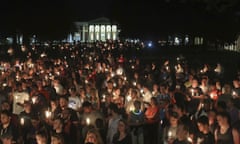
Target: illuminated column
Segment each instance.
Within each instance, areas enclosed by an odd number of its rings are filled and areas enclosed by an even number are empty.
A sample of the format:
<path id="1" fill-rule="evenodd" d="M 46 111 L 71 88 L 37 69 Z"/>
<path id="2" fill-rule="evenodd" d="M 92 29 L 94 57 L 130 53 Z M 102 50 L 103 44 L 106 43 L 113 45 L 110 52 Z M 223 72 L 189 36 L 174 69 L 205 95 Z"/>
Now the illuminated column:
<path id="1" fill-rule="evenodd" d="M 94 41 L 94 25 L 90 25 L 89 28 L 89 39 L 90 41 Z"/>
<path id="2" fill-rule="evenodd" d="M 85 38 L 87 30 L 86 27 L 86 25 L 83 25 L 82 30 L 83 34 L 82 35 L 82 39 L 84 43 L 86 40 L 86 36 Z"/>
<path id="3" fill-rule="evenodd" d="M 95 25 L 95 40 L 99 40 L 100 39 L 99 34 L 100 36 L 100 30 L 99 25 Z"/>
<path id="4" fill-rule="evenodd" d="M 82 31 L 82 39 L 84 43 L 85 41 L 85 28 L 83 24 Z"/>
<path id="5" fill-rule="evenodd" d="M 115 40 L 116 40 L 117 36 L 116 38 L 117 34 L 117 26 L 116 25 L 112 25 L 112 39 Z"/>
<path id="6" fill-rule="evenodd" d="M 109 25 L 107 25 L 106 28 L 107 39 L 111 39 L 111 26 Z"/>
<path id="7" fill-rule="evenodd" d="M 100 33 L 101 37 L 101 41 L 105 41 L 106 39 L 105 34 L 106 36 L 105 31 L 105 25 L 101 25 L 101 35 Z"/>

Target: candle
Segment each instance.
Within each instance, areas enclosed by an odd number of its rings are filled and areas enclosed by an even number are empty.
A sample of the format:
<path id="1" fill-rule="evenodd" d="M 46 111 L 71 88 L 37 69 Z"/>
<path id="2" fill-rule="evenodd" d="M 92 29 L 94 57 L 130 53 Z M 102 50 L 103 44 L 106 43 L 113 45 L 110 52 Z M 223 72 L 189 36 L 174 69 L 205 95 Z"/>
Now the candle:
<path id="1" fill-rule="evenodd" d="M 132 106 L 134 105 L 130 106 L 129 110 L 132 111 L 134 111 L 134 106 Z"/>
<path id="2" fill-rule="evenodd" d="M 191 89 L 191 95 L 194 96 L 194 89 Z"/>
<path id="3" fill-rule="evenodd" d="M 131 99 L 131 96 L 129 94 L 127 97 L 127 98 L 128 103 Z"/>
<path id="4" fill-rule="evenodd" d="M 191 115 L 190 118 L 191 122 L 193 119 L 193 115 Z"/>
<path id="5" fill-rule="evenodd" d="M 106 98 L 106 96 L 104 95 L 102 95 L 102 101 L 105 102 Z"/>
<path id="6" fill-rule="evenodd" d="M 237 97 L 237 94 L 234 90 L 232 93 L 232 97 L 235 98 Z"/>
<path id="7" fill-rule="evenodd" d="M 51 117 L 51 113 L 48 109 L 46 112 L 45 110 L 45 114 L 46 118 L 50 118 Z"/>
<path id="8" fill-rule="evenodd" d="M 152 91 L 152 95 L 156 94 L 155 93 L 155 91 Z"/>
<path id="9" fill-rule="evenodd" d="M 37 99 L 35 96 L 33 97 L 32 98 L 32 103 L 35 104 Z"/>
<path id="10" fill-rule="evenodd" d="M 168 71 L 169 70 L 169 66 L 166 66 L 166 70 Z"/>
<path id="11" fill-rule="evenodd" d="M 168 133 L 168 137 L 171 138 L 172 136 L 172 132 L 170 130 Z"/>
<path id="12" fill-rule="evenodd" d="M 213 99 L 214 95 L 212 92 L 210 95 L 211 99 Z"/>
<path id="13" fill-rule="evenodd" d="M 24 118 L 21 118 L 20 120 L 20 124 L 23 125 L 24 125 Z"/>
<path id="14" fill-rule="evenodd" d="M 235 96 L 236 94 L 235 90 L 234 92 L 233 90 L 232 95 Z"/>
<path id="15" fill-rule="evenodd" d="M 187 138 L 188 142 L 192 143 L 193 141 L 191 137 L 189 137 Z"/>
<path id="16" fill-rule="evenodd" d="M 86 124 L 89 125 L 90 123 L 90 118 L 87 117 L 86 120 Z"/>
<path id="17" fill-rule="evenodd" d="M 138 84 L 135 82 L 133 82 L 133 85 L 136 86 Z"/>
<path id="18" fill-rule="evenodd" d="M 116 75 L 113 73 L 111 73 L 111 77 L 114 77 Z"/>

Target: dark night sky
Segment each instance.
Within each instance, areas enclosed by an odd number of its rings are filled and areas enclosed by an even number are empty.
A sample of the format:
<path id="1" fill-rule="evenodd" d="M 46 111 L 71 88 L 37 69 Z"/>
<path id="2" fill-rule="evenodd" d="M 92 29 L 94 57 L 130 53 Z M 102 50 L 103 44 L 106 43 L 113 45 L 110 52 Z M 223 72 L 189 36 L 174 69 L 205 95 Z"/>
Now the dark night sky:
<path id="1" fill-rule="evenodd" d="M 96 18 L 105 16 L 119 23 L 121 27 L 123 36 L 142 37 L 142 36 L 151 37 L 157 36 L 158 37 L 168 34 L 180 33 L 201 34 L 225 38 L 229 38 L 237 33 L 240 29 L 240 7 L 239 0 L 169 0 L 89 0 L 84 1 L 78 0 L 22 0 L 6 0 L 1 2 L 0 9 L 1 24 L 0 31 L 7 33 L 19 31 L 28 34 L 34 33 L 42 37 L 49 38 L 61 38 L 69 30 L 72 21 L 80 20 L 79 21 L 95 19 Z"/>

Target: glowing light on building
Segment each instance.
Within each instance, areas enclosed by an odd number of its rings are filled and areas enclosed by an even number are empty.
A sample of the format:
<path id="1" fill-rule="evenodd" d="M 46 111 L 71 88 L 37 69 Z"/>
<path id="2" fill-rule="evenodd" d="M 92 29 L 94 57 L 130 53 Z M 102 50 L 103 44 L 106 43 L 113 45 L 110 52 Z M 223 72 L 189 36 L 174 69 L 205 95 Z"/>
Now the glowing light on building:
<path id="1" fill-rule="evenodd" d="M 105 25 L 101 25 L 101 39 L 103 42 L 106 38 L 105 37 Z"/>
<path id="2" fill-rule="evenodd" d="M 118 39 L 118 35 L 120 31 L 119 29 L 118 31 L 118 26 L 115 24 L 111 25 L 111 21 L 109 19 L 105 18 L 100 18 L 87 22 L 74 22 L 74 23 L 76 27 L 77 31 L 73 32 L 74 36 L 73 34 L 72 37 L 73 41 L 79 41 L 79 38 L 81 42 L 92 42 L 102 40 L 100 41 L 112 40 L 116 40 Z M 69 41 L 69 36 L 67 40 Z M 76 36 L 74 35 L 77 34 Z"/>
<path id="3" fill-rule="evenodd" d="M 95 36 L 96 40 L 99 40 L 99 36 L 100 30 L 99 25 L 96 25 L 95 28 Z"/>
<path id="4" fill-rule="evenodd" d="M 112 26 L 108 25 L 106 26 L 107 38 L 107 39 L 111 39 L 111 27 Z"/>
<path id="5" fill-rule="evenodd" d="M 112 25 L 112 39 L 115 40 L 116 40 L 117 26 L 116 25 Z"/>

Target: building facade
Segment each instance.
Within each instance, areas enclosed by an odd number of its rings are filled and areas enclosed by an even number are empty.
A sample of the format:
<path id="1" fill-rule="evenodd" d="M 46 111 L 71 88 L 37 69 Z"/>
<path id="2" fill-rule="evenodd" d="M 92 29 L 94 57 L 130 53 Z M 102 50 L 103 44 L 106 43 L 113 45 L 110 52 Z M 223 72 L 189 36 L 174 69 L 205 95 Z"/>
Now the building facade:
<path id="1" fill-rule="evenodd" d="M 74 22 L 75 31 L 69 34 L 68 37 L 68 42 L 78 41 L 83 42 L 105 41 L 108 40 L 117 40 L 119 37 L 119 33 L 120 31 L 117 23 L 113 23 L 107 18 L 103 17 L 101 18 L 100 18 L 86 22 Z"/>

